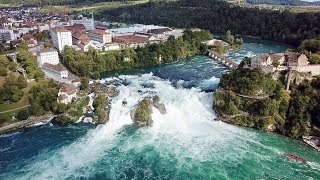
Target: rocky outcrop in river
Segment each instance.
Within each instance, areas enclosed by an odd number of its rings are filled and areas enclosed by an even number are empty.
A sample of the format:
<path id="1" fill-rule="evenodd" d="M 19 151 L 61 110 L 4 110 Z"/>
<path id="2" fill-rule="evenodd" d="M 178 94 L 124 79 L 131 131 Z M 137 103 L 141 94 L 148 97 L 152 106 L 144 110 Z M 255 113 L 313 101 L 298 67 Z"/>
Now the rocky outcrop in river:
<path id="1" fill-rule="evenodd" d="M 153 120 L 151 115 L 153 111 L 152 112 L 152 107 L 154 107 L 158 109 L 161 114 L 165 114 L 166 113 L 166 109 L 164 104 L 159 102 L 160 100 L 158 96 L 155 96 L 151 99 L 150 97 L 146 97 L 141 100 L 138 104 L 138 107 L 131 110 L 130 114 L 131 118 L 134 122 L 136 124 L 139 126 L 147 126 L 152 124 Z"/>

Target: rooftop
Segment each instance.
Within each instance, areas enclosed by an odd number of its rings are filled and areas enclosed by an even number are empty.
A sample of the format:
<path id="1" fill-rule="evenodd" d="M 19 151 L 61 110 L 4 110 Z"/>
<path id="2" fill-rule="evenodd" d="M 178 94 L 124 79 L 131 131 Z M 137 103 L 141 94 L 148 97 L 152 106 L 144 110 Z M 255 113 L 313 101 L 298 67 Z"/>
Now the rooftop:
<path id="1" fill-rule="evenodd" d="M 169 31 L 173 31 L 172 30 L 171 28 L 168 28 L 164 27 L 166 28 L 162 28 L 150 29 L 146 32 L 148 33 L 157 34 L 161 34 Z"/>
<path id="2" fill-rule="evenodd" d="M 60 92 L 64 92 L 68 94 L 72 94 L 76 92 L 77 91 L 77 87 L 75 85 L 71 84 L 63 84 L 62 89 L 61 87 Z"/>
<path id="3" fill-rule="evenodd" d="M 51 48 L 43 48 L 39 49 L 37 53 L 42 53 L 53 52 L 57 52 L 55 49 Z"/>
<path id="4" fill-rule="evenodd" d="M 63 94 L 62 94 L 57 98 L 61 101 L 64 100 L 68 98 L 67 95 Z"/>
<path id="5" fill-rule="evenodd" d="M 113 41 L 120 43 L 140 43 L 149 42 L 149 37 L 138 36 L 132 35 L 126 35 L 122 36 L 115 36 L 113 37 Z"/>
<path id="6" fill-rule="evenodd" d="M 55 32 L 72 32 L 64 28 L 61 27 L 58 27 L 50 29 Z"/>
<path id="7" fill-rule="evenodd" d="M 103 35 L 106 34 L 110 34 L 105 31 L 100 29 L 96 29 L 89 32 L 91 32 L 91 33 Z"/>
<path id="8" fill-rule="evenodd" d="M 288 51 L 287 50 L 284 54 L 286 57 L 288 61 L 298 61 L 298 58 L 303 54 L 300 53 Z"/>
<path id="9" fill-rule="evenodd" d="M 85 31 L 85 26 L 82 24 L 74 24 L 71 26 L 65 26 L 64 28 L 70 31 L 76 32 L 77 31 Z"/>
<path id="10" fill-rule="evenodd" d="M 42 67 L 53 70 L 59 72 L 66 71 L 67 70 L 64 66 L 57 64 L 59 65 L 48 64 L 50 63 L 44 63 L 42 66 Z"/>

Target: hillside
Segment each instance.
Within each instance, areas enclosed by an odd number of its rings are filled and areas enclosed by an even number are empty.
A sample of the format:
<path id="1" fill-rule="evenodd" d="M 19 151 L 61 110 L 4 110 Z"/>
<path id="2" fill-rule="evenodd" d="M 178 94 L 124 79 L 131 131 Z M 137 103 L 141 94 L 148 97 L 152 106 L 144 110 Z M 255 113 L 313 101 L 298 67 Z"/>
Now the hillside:
<path id="1" fill-rule="evenodd" d="M 115 0 L 0 0 L 0 4 L 20 4 L 30 6 L 41 6 L 50 5 L 54 6 L 61 5 L 69 5 L 74 6 L 89 5 L 102 2 L 112 2 Z M 136 1 L 134 0 L 123 0 L 123 2 L 132 1 Z"/>
<path id="2" fill-rule="evenodd" d="M 311 127 L 315 125 L 320 126 L 319 97 L 320 88 L 319 83 L 319 78 L 315 78 L 312 82 L 308 81 L 302 84 L 293 86 L 290 94 L 284 90 L 284 86 L 280 81 L 276 81 L 271 78 L 271 76 L 265 74 L 261 71 L 256 69 L 246 69 L 240 68 L 232 72 L 223 75 L 219 85 L 220 89 L 215 92 L 214 108 L 221 120 L 238 125 L 257 128 L 262 130 L 273 131 L 295 138 L 299 138 L 303 135 L 307 135 L 311 133 Z M 262 96 L 266 94 L 270 96 Z"/>
<path id="3" fill-rule="evenodd" d="M 207 29 L 214 33 L 223 33 L 229 30 L 236 34 L 258 36 L 266 39 L 289 43 L 293 45 L 299 45 L 302 40 L 317 37 L 320 33 L 320 13 L 292 13 L 287 11 L 279 12 L 281 11 L 261 10 L 254 8 L 244 8 L 232 5 L 223 1 L 205 0 L 182 0 L 174 2 L 149 2 L 144 4 L 127 7 L 117 8 L 118 9 L 100 11 L 97 17 L 107 19 L 113 21 L 117 21 L 133 23 L 156 24 L 175 27 L 186 28 L 195 27 Z"/>
<path id="4" fill-rule="evenodd" d="M 319 1 L 317 2 L 310 2 L 299 0 L 245 0 L 248 2 L 246 3 L 253 4 L 264 4 L 277 5 L 281 5 L 298 6 L 303 6 L 318 5 L 319 7 L 320 3 Z"/>

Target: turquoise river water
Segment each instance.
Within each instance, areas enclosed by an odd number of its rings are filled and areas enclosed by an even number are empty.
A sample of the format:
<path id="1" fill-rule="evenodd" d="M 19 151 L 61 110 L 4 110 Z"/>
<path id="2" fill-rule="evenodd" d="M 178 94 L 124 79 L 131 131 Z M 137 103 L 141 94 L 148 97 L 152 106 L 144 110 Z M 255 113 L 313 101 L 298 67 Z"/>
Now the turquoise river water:
<path id="1" fill-rule="evenodd" d="M 320 154 L 300 142 L 278 135 L 230 125 L 218 121 L 214 121 L 215 113 L 212 109 L 213 103 L 213 91 L 217 86 L 222 73 L 227 72 L 226 68 L 209 58 L 202 56 L 197 56 L 185 60 L 152 68 L 117 72 L 121 76 L 113 77 L 110 73 L 103 74 L 107 78 L 103 82 L 117 88 L 120 94 L 112 99 L 111 104 L 110 121 L 102 125 L 95 125 L 88 123 L 81 123 L 69 125 L 60 125 L 53 123 L 42 124 L 0 136 L 0 179 L 6 180 L 17 179 L 122 179 L 254 179 L 320 179 Z M 167 113 L 162 115 L 154 108 L 152 116 L 154 122 L 151 127 L 138 128 L 132 124 L 130 117 L 130 111 L 142 97 L 156 95 L 160 96 L 160 101 L 166 105 Z M 272 51 L 277 52 L 285 50 L 285 46 L 268 42 L 247 41 L 242 51 L 226 54 L 230 57 L 239 60 L 244 56 L 253 56 L 259 53 Z M 299 162 L 285 157 L 285 153 L 290 153 L 306 158 L 308 163 Z M 125 106 L 121 106 L 124 99 L 129 103 Z"/>

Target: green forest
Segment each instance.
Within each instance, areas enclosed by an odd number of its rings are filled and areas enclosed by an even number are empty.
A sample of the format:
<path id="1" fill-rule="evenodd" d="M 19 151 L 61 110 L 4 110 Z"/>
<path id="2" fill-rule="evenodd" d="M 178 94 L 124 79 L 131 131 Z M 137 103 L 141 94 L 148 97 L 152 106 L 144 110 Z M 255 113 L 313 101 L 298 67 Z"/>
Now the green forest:
<path id="1" fill-rule="evenodd" d="M 173 27 L 190 28 L 195 27 L 209 30 L 213 33 L 224 33 L 229 30 L 236 34 L 256 36 L 266 39 L 288 43 L 297 46 L 304 40 L 317 37 L 320 33 L 320 13 L 292 13 L 288 11 L 279 12 L 281 11 L 262 10 L 251 8 L 244 8 L 232 5 L 224 1 L 204 0 L 182 0 L 173 2 L 155 1 L 151 1 L 147 3 L 128 7 L 122 7 L 115 9 L 105 10 L 98 12 L 96 16 L 102 20 L 117 21 L 132 23 L 155 24 Z"/>
<path id="2" fill-rule="evenodd" d="M 307 39 L 302 42 L 298 48 L 299 51 L 304 53 L 308 55 L 310 63 L 313 64 L 320 64 L 320 38 L 316 38 L 314 39 Z"/>
<path id="3" fill-rule="evenodd" d="M 28 6 L 36 6 L 55 5 L 65 5 L 76 6 L 85 5 L 89 5 L 102 2 L 113 2 L 113 0 L 0 0 L 0 3 L 5 4 L 22 4 Z M 131 1 L 135 1 L 133 0 L 121 0 L 124 2 Z"/>
<path id="4" fill-rule="evenodd" d="M 219 85 L 220 89 L 215 94 L 215 111 L 222 117 L 231 117 L 229 122 L 233 124 L 250 127 L 254 127 L 262 130 L 275 131 L 293 138 L 298 138 L 304 135 L 310 134 L 312 130 L 312 125 L 320 126 L 320 104 L 318 103 L 320 100 L 320 79 L 316 77 L 313 81 L 308 81 L 292 88 L 291 93 L 285 91 L 284 86 L 280 81 L 273 80 L 270 75 L 265 74 L 261 71 L 257 69 L 250 69 L 240 68 L 230 73 L 223 75 Z M 251 97 L 262 97 L 257 99 L 240 96 L 239 94 Z"/>
<path id="5" fill-rule="evenodd" d="M 300 0 L 245 0 L 248 2 L 246 3 L 255 4 L 263 4 L 278 5 L 282 5 L 299 6 L 316 5 L 320 5 L 320 2 L 314 1 L 316 2 L 311 2 Z"/>
<path id="6" fill-rule="evenodd" d="M 159 64 L 172 62 L 181 59 L 195 55 L 202 54 L 206 54 L 207 50 L 207 46 L 201 43 L 203 41 L 213 39 L 209 31 L 203 31 L 193 32 L 190 30 L 186 30 L 183 36 L 177 39 L 171 35 L 167 41 L 153 44 L 149 44 L 143 47 L 138 47 L 137 49 L 129 48 L 119 51 L 109 51 L 99 55 L 95 50 L 91 49 L 87 53 L 79 51 L 76 51 L 69 47 L 66 47 L 61 56 L 62 63 L 72 72 L 80 76 L 90 77 L 96 79 L 100 77 L 100 72 L 132 68 L 155 66 Z"/>

